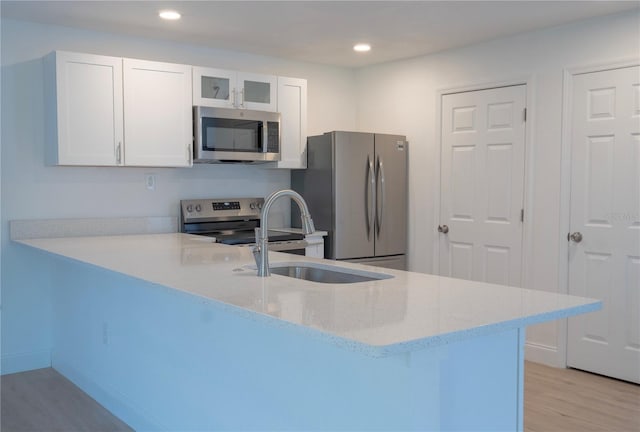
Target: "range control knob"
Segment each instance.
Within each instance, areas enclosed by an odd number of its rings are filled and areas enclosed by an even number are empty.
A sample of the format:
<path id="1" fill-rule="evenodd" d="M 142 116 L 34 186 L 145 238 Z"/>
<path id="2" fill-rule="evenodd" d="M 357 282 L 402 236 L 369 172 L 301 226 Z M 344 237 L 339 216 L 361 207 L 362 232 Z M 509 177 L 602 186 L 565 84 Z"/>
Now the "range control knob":
<path id="1" fill-rule="evenodd" d="M 257 204 L 258 208 L 258 209 L 262 209 L 263 205 L 263 204 L 264 203 L 260 202 Z"/>
<path id="2" fill-rule="evenodd" d="M 187 205 L 186 209 L 188 213 L 191 213 L 193 210 L 193 205 Z"/>
<path id="3" fill-rule="evenodd" d="M 249 206 L 251 208 L 249 209 L 255 210 L 257 208 L 257 204 L 255 202 L 251 202 Z"/>
<path id="4" fill-rule="evenodd" d="M 199 204 L 198 203 L 195 207 L 196 212 L 200 212 L 202 209 L 201 205 Z"/>

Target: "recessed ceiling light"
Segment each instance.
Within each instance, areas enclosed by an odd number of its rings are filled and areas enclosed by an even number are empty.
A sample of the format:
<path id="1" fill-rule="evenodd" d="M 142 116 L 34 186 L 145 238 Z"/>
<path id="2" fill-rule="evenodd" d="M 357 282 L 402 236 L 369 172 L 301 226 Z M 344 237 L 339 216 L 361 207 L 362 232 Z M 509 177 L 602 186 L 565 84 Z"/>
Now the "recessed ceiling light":
<path id="1" fill-rule="evenodd" d="M 181 14 L 179 12 L 172 10 L 163 10 L 159 12 L 159 16 L 163 19 L 168 20 L 177 20 L 181 18 Z"/>
<path id="2" fill-rule="evenodd" d="M 354 44 L 353 50 L 359 52 L 366 52 L 371 50 L 371 46 L 369 44 L 363 43 L 359 43 L 355 45 Z"/>

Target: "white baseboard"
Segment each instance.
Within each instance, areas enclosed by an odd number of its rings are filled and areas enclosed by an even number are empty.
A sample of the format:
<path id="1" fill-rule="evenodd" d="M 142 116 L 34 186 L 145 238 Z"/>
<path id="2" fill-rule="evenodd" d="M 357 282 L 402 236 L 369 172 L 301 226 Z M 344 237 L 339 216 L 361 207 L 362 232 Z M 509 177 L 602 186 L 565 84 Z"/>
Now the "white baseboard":
<path id="1" fill-rule="evenodd" d="M 50 367 L 51 365 L 51 350 L 40 350 L 35 352 L 2 355 L 0 359 L 0 375 L 16 373 L 32 370 Z"/>
<path id="2" fill-rule="evenodd" d="M 525 347 L 525 360 L 543 364 L 554 367 L 561 368 L 565 368 L 566 366 L 563 358 L 557 347 L 534 343 L 530 342 L 526 342 Z"/>
<path id="3" fill-rule="evenodd" d="M 140 431 L 159 431 L 168 429 L 158 426 L 158 423 L 152 420 L 139 409 L 124 395 L 111 386 L 104 386 L 95 382 L 69 363 L 56 358 L 55 352 L 52 355 L 52 366 L 55 370 L 68 379 L 81 389 L 114 415 L 126 423 L 135 430 Z"/>

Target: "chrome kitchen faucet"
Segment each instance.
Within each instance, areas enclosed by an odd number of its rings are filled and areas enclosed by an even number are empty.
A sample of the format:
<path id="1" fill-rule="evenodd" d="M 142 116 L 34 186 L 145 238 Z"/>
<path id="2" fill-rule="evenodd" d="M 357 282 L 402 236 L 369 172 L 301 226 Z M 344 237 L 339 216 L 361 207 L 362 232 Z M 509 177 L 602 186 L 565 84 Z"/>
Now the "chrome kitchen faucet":
<path id="1" fill-rule="evenodd" d="M 253 253 L 256 263 L 258 271 L 256 276 L 263 277 L 270 276 L 268 256 L 268 217 L 269 211 L 274 201 L 283 196 L 289 196 L 299 206 L 301 214 L 302 230 L 305 235 L 312 234 L 315 230 L 314 224 L 309 212 L 308 207 L 302 196 L 293 190 L 285 189 L 273 193 L 265 200 L 261 214 L 261 222 L 260 227 L 255 228 L 256 245 L 253 249 Z"/>

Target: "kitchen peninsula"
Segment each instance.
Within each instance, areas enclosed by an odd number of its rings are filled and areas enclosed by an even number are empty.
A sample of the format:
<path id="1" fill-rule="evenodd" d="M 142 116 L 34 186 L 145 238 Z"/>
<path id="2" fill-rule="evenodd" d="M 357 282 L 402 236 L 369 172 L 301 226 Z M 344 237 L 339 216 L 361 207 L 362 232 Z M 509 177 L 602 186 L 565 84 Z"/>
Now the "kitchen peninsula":
<path id="1" fill-rule="evenodd" d="M 258 278 L 250 249 L 216 244 L 205 238 L 184 234 L 141 235 L 18 240 L 22 244 L 48 253 L 53 287 L 53 335 L 52 366 L 137 430 L 512 430 L 522 430 L 524 346 L 525 326 L 600 309 L 601 301 L 537 291 L 270 252 L 271 265 L 304 261 L 362 272 L 384 273 L 392 278 L 349 284 L 323 284 L 282 276 Z"/>

